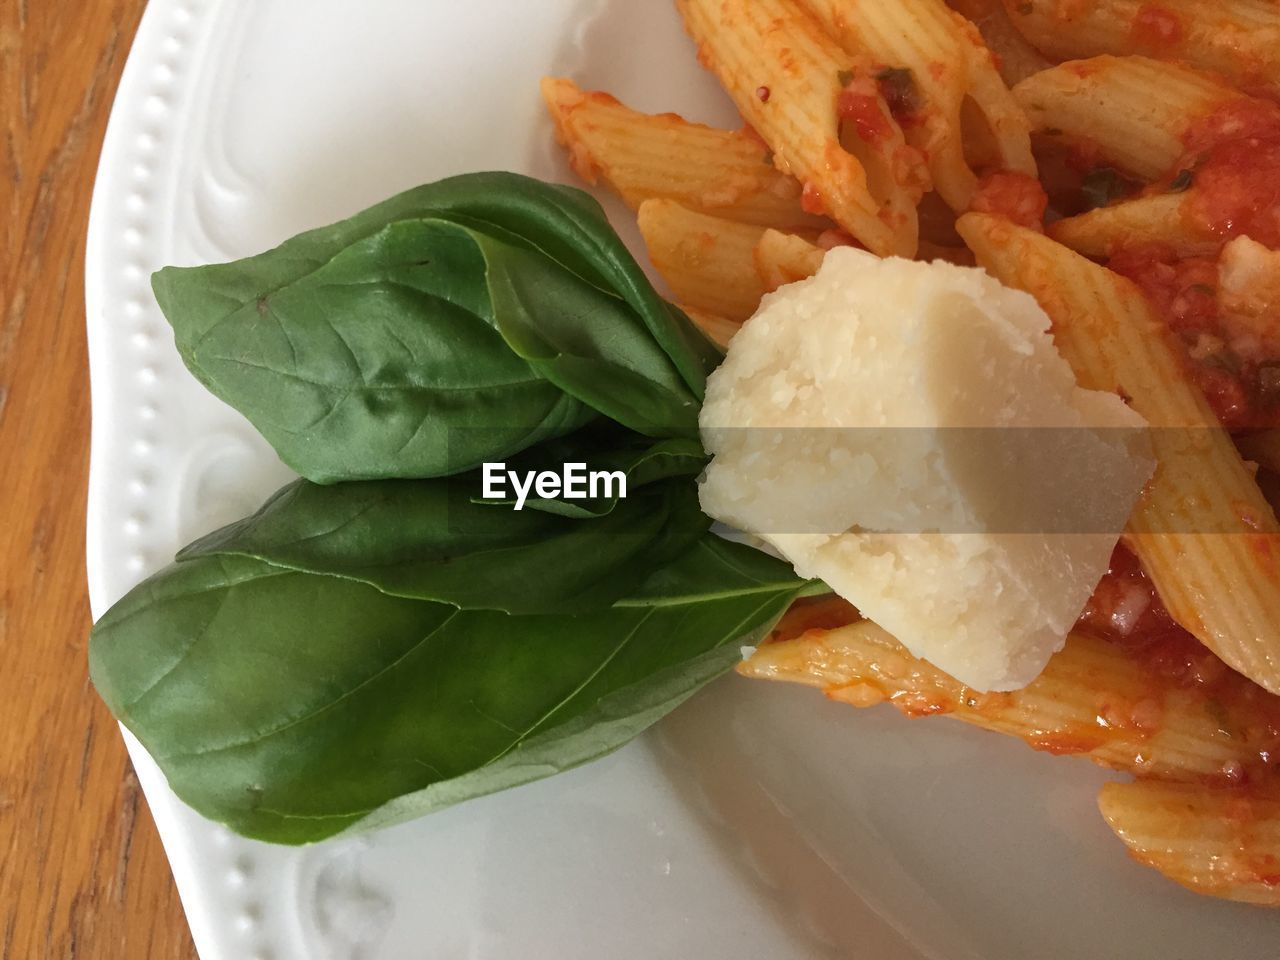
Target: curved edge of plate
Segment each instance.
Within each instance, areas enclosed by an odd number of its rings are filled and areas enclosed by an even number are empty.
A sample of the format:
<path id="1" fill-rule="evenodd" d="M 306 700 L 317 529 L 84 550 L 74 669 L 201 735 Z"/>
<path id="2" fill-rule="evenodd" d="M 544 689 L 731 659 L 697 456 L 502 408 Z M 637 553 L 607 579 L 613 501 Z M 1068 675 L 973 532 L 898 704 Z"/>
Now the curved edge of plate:
<path id="1" fill-rule="evenodd" d="M 156 510 L 177 463 L 161 429 L 167 387 L 186 374 L 174 353 L 166 348 L 168 329 L 150 292 L 149 274 L 164 261 L 169 241 L 165 212 L 173 175 L 165 164 L 166 148 L 200 57 L 206 52 L 207 26 L 213 5 L 202 0 L 149 0 L 117 88 L 99 160 L 88 221 L 85 258 L 85 301 L 91 392 L 92 426 L 86 526 L 86 565 L 91 611 L 95 620 L 131 586 L 167 562 L 173 546 Z M 270 907 L 273 876 L 284 877 L 290 850 L 263 857 L 259 846 L 197 816 L 172 793 L 161 771 L 139 742 L 122 725 L 121 729 L 137 776 L 161 836 L 197 950 L 205 960 L 282 960 L 286 937 Z M 224 906 L 236 919 L 230 930 L 220 920 Z M 222 878 L 222 890 L 207 890 L 209 876 Z M 218 858 L 220 870 L 209 871 L 209 857 Z"/>

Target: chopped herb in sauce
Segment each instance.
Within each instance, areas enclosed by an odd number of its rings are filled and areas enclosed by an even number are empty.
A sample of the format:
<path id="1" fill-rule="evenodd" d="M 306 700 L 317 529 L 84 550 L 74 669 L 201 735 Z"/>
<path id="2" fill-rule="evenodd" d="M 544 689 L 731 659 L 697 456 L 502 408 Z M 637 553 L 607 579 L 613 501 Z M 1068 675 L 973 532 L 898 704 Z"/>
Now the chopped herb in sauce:
<path id="1" fill-rule="evenodd" d="M 1136 185 L 1112 167 L 1099 167 L 1086 174 L 1082 180 L 1081 193 L 1085 211 L 1107 206 L 1113 201 L 1128 195 L 1134 190 Z"/>
<path id="2" fill-rule="evenodd" d="M 921 105 L 921 98 L 912 72 L 909 68 L 891 67 L 879 71 L 875 76 L 881 95 L 889 107 L 891 114 L 896 118 L 908 116 L 918 111 Z"/>
<path id="3" fill-rule="evenodd" d="M 1199 361 L 1204 365 L 1220 369 L 1236 375 L 1241 372 L 1241 362 L 1237 355 L 1229 351 L 1222 350 L 1205 356 Z"/>
<path id="4" fill-rule="evenodd" d="M 1169 185 L 1169 192 L 1182 192 L 1188 189 L 1192 185 L 1194 178 L 1193 170 L 1187 169 L 1183 169 L 1172 179 Z"/>

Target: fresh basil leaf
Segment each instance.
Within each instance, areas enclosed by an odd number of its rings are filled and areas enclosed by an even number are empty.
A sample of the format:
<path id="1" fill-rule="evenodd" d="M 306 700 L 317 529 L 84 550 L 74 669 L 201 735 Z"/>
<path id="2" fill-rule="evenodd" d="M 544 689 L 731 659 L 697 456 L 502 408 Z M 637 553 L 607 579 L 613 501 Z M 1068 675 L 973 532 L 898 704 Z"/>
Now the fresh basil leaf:
<path id="1" fill-rule="evenodd" d="M 478 233 L 473 237 L 484 254 L 495 322 L 509 346 L 546 379 L 605 416 L 644 435 L 658 437 L 690 432 L 679 425 L 695 426 L 700 399 L 689 390 L 649 330 L 637 324 L 627 303 L 590 285 L 548 259 Z"/>
<path id="2" fill-rule="evenodd" d="M 460 607 L 522 613 L 580 612 L 607 607 L 686 551 L 709 529 L 710 521 L 699 509 L 696 485 L 690 477 L 674 478 L 632 491 L 606 515 L 574 520 L 543 511 L 476 504 L 473 495 L 482 488 L 478 474 L 443 479 L 354 482 L 323 486 L 300 480 L 278 491 L 256 514 L 201 538 L 178 553 L 179 562 L 218 555 L 246 556 L 293 570 L 358 580 L 391 595 L 450 603 Z"/>
<path id="3" fill-rule="evenodd" d="M 272 251 L 233 263 L 193 268 L 164 268 L 152 281 L 185 363 L 203 384 L 246 416 L 292 468 L 313 481 L 446 476 L 515 454 L 545 440 L 572 432 L 600 413 L 651 437 L 693 437 L 706 376 L 721 354 L 681 313 L 658 297 L 593 200 L 581 192 L 510 174 L 474 174 L 416 188 L 335 225 L 300 235 Z"/>
<path id="4" fill-rule="evenodd" d="M 673 591 L 652 589 L 633 605 L 580 616 L 516 616 L 390 596 L 354 580 L 296 572 L 249 558 L 211 555 L 177 563 L 134 589 L 100 620 L 90 642 L 90 665 L 95 684 L 110 707 L 156 759 L 178 796 L 203 814 L 253 838 L 301 844 L 344 832 L 401 822 L 455 803 L 562 771 L 615 750 L 735 663 L 739 645 L 758 641 L 806 585 L 779 563 L 708 535 L 668 568 Z M 677 586 L 695 578 L 701 589 L 688 595 Z"/>
<path id="5" fill-rule="evenodd" d="M 513 353 L 494 326 L 485 290 L 485 261 L 464 229 L 441 221 L 398 221 L 346 247 L 300 279 L 232 313 L 195 340 L 183 339 L 182 312 L 170 312 L 184 361 L 203 384 L 246 415 L 289 466 L 316 482 L 363 478 L 437 476 L 464 471 L 582 426 L 595 413 L 546 380 Z"/>
<path id="6" fill-rule="evenodd" d="M 678 560 L 656 571 L 630 595 L 617 603 L 617 607 L 642 607 L 717 601 L 751 593 L 795 590 L 798 597 L 830 593 L 831 589 L 819 580 L 800 581 L 790 564 L 745 544 L 708 534 Z"/>
<path id="7" fill-rule="evenodd" d="M 502 171 L 458 176 L 418 189 L 444 195 L 450 218 L 458 222 L 468 220 L 484 232 L 539 251 L 601 289 L 614 293 L 630 305 L 680 373 L 690 391 L 701 401 L 707 374 L 719 364 L 724 353 L 677 308 L 662 299 L 609 223 L 599 203 L 587 192 Z M 417 200 L 412 191 L 402 196 L 411 204 Z"/>

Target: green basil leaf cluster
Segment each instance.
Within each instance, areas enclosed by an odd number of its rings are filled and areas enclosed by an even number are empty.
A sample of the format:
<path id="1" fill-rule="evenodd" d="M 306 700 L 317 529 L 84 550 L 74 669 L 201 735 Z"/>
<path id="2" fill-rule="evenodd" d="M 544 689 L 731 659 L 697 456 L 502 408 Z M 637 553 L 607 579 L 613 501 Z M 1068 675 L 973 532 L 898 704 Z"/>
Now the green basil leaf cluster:
<path id="1" fill-rule="evenodd" d="M 482 481 L 474 474 L 428 480 L 387 480 L 318 485 L 302 479 L 280 490 L 255 514 L 202 538 L 179 552 L 178 561 L 218 555 L 251 557 L 282 568 L 360 581 L 390 595 L 450 603 L 460 607 L 528 614 L 605 609 L 634 589 L 652 573 L 677 558 L 707 533 L 711 520 L 700 511 L 694 477 L 696 470 L 646 483 L 641 475 L 629 477 L 628 494 L 598 516 L 526 507 L 520 511 L 474 499 Z M 554 501 L 570 507 L 578 501 Z"/>
<path id="2" fill-rule="evenodd" d="M 105 702 L 156 759 L 176 793 L 195 809 L 249 837 L 296 844 L 401 821 L 473 797 L 559 772 L 616 749 L 735 663 L 741 646 L 763 637 L 797 596 L 820 589 L 771 556 L 715 537 L 698 504 L 696 481 L 706 462 L 696 429 L 706 376 L 720 356 L 682 313 L 659 297 L 586 194 L 509 174 L 478 174 L 417 188 L 333 226 L 304 234 L 267 253 L 231 264 L 160 271 L 153 283 L 186 364 L 210 390 L 242 412 L 302 478 L 277 492 L 257 512 L 183 548 L 173 564 L 128 592 L 95 626 L 90 645 L 90 673 Z M 483 495 L 481 464 L 496 460 L 521 473 L 577 464 L 626 476 L 626 497 L 614 489 L 587 500 L 530 497 L 521 510 Z"/>
<path id="3" fill-rule="evenodd" d="M 315 575 L 239 555 L 201 555 L 177 564 L 134 589 L 98 622 L 91 648 L 92 675 L 107 704 L 153 754 L 178 796 L 200 812 L 247 836 L 282 843 L 307 843 L 349 830 L 389 825 L 465 800 L 563 771 L 617 749 L 738 660 L 740 644 L 757 642 L 804 587 L 788 567 L 751 549 L 706 535 L 667 569 L 666 583 L 613 608 L 591 613 L 518 616 L 384 594 L 361 580 Z"/>
<path id="4" fill-rule="evenodd" d="M 719 349 L 656 293 L 593 199 L 583 192 L 508 173 L 458 176 L 408 191 L 337 224 L 305 233 L 259 256 L 227 264 L 162 269 L 152 283 L 186 366 L 209 390 L 245 415 L 290 467 L 312 481 L 446 476 L 509 457 L 550 438 L 564 436 L 601 415 L 645 437 L 697 439 L 697 416 L 707 373 L 720 361 Z"/>

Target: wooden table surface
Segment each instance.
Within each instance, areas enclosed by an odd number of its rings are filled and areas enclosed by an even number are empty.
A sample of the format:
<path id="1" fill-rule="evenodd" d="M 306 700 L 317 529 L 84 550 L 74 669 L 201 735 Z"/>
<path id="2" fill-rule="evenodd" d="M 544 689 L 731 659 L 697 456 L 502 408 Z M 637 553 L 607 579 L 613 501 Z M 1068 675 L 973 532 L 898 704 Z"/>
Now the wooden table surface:
<path id="1" fill-rule="evenodd" d="M 86 637 L 90 624 L 84 569 L 84 523 L 89 441 L 89 402 L 82 279 L 85 229 L 93 178 L 110 105 L 145 0 L 0 0 L 0 208 L 5 240 L 0 256 L 0 957 L 7 959 L 165 960 L 195 957 L 190 937 L 161 846 L 115 726 L 87 680 Z"/>

